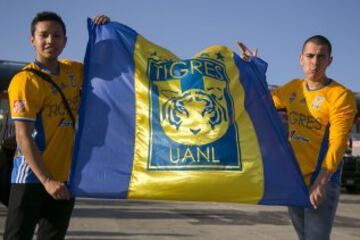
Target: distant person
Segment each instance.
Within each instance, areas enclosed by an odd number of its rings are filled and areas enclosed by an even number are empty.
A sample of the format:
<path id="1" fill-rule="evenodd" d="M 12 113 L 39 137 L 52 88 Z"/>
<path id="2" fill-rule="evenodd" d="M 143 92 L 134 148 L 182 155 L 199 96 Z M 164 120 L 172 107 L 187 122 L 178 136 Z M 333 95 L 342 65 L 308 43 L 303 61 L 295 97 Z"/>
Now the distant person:
<path id="1" fill-rule="evenodd" d="M 64 239 L 69 223 L 74 204 L 74 198 L 70 197 L 66 184 L 69 174 L 74 137 L 73 122 L 65 108 L 60 94 L 52 85 L 33 73 L 26 71 L 21 71 L 13 77 L 9 87 L 9 101 L 12 120 L 14 121 L 18 148 L 15 156 L 12 174 L 12 186 L 4 235 L 4 239 L 11 240 L 23 240 L 32 239 L 36 225 L 39 224 L 37 234 L 38 239 Z M 72 111 L 72 115 L 76 116 L 80 99 L 80 89 L 83 78 L 83 64 L 67 60 L 57 60 L 65 46 L 67 41 L 65 24 L 59 15 L 52 12 L 39 12 L 31 22 L 31 36 L 30 40 L 35 50 L 35 61 L 25 66 L 26 69 L 36 69 L 51 76 L 52 80 L 60 87 Z M 97 16 L 93 18 L 94 24 L 106 24 L 110 19 L 106 16 Z"/>
<path id="2" fill-rule="evenodd" d="M 271 92 L 276 109 L 286 109 L 288 117 L 288 138 L 294 151 L 304 179 L 306 184 L 309 188 L 310 200 L 313 208 L 289 207 L 289 215 L 300 240 L 321 240 L 330 239 L 331 230 L 337 207 L 340 191 L 341 160 L 346 149 L 349 133 L 352 126 L 357 109 L 353 93 L 326 75 L 326 70 L 332 61 L 332 46 L 328 39 L 320 35 L 310 37 L 304 42 L 300 58 L 300 63 L 303 67 L 304 79 L 295 79 Z M 257 53 L 250 50 L 242 43 L 238 42 L 240 48 L 242 52 L 241 56 L 245 61 L 251 57 L 256 57 Z"/>

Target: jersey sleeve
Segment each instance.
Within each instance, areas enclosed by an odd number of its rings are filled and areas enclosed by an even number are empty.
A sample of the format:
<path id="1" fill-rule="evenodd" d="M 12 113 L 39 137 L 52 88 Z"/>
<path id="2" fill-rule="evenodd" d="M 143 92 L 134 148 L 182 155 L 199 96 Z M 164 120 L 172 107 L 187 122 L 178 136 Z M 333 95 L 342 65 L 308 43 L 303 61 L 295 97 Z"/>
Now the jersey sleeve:
<path id="1" fill-rule="evenodd" d="M 280 89 L 276 89 L 272 91 L 271 92 L 271 93 L 273 101 L 274 104 L 276 109 L 282 109 L 286 108 L 285 105 L 284 101 L 283 100 L 283 95 Z"/>
<path id="2" fill-rule="evenodd" d="M 278 88 L 271 91 L 272 98 L 276 109 L 286 109 L 287 105 L 288 94 L 290 83 L 288 83 L 283 86 Z"/>
<path id="3" fill-rule="evenodd" d="M 24 72 L 20 72 L 14 76 L 10 83 L 8 91 L 9 97 L 9 105 L 11 116 L 13 120 L 34 121 L 36 120 L 36 116 L 41 110 L 44 98 L 44 91 L 42 91 L 40 82 L 38 80 L 32 73 Z"/>
<path id="4" fill-rule="evenodd" d="M 345 91 L 338 93 L 330 103 L 329 125 L 329 147 L 323 163 L 321 167 L 331 172 L 335 172 L 343 156 L 345 150 L 347 146 L 347 142 L 348 138 L 357 110 L 355 98 L 353 94 L 350 91 L 346 90 Z"/>

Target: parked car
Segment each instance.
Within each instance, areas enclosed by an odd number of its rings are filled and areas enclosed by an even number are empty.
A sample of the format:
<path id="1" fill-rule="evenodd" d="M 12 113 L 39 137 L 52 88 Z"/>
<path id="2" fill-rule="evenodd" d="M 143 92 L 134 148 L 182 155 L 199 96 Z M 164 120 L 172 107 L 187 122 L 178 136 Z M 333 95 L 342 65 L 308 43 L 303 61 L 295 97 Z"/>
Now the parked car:
<path id="1" fill-rule="evenodd" d="M 341 182 L 342 186 L 346 188 L 346 190 L 350 193 L 359 193 L 360 191 L 360 156 L 354 156 L 350 154 L 345 154 L 345 155 L 343 159 L 343 169 L 342 173 Z"/>

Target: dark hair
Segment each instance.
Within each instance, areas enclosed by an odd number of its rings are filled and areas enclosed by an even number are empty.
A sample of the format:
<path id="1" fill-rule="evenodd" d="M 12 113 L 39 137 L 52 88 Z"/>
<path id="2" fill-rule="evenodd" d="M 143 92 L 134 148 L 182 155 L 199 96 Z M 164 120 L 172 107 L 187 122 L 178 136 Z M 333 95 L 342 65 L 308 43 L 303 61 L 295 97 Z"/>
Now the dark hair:
<path id="1" fill-rule="evenodd" d="M 303 52 L 305 47 L 307 43 L 311 42 L 316 44 L 318 45 L 322 45 L 327 46 L 328 50 L 329 56 L 331 56 L 332 50 L 332 46 L 329 40 L 325 37 L 321 35 L 315 35 L 307 39 L 304 43 L 302 48 L 302 52 Z"/>
<path id="2" fill-rule="evenodd" d="M 65 36 L 66 36 L 66 28 L 64 23 L 61 17 L 57 14 L 53 12 L 49 12 L 45 11 L 43 12 L 39 12 L 34 18 L 31 23 L 31 35 L 34 36 L 36 26 L 38 22 L 47 21 L 53 21 L 59 24 L 62 28 Z"/>

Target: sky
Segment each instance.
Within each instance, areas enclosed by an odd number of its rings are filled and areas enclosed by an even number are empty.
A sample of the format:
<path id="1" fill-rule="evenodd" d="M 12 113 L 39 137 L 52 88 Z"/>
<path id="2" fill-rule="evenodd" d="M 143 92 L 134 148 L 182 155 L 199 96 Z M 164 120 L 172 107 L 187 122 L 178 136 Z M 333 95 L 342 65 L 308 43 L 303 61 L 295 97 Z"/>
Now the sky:
<path id="1" fill-rule="evenodd" d="M 198 0 L 64 0 L 60 1 L 42 0 L 0 0 L 0 60 L 22 61 L 26 62 L 34 60 L 34 51 L 29 42 L 31 21 L 38 11 L 53 11 L 61 15 L 67 27 L 68 44 L 60 57 L 83 62 L 88 37 L 86 19 L 95 15 L 104 14 L 110 17 L 112 21 L 120 22 L 132 28 L 149 40 L 175 53 L 179 58 L 186 59 L 191 58 L 195 53 L 212 45 L 220 44 L 228 47 L 239 53 L 236 41 L 241 40 L 252 49 L 258 48 L 260 57 L 268 63 L 267 80 L 269 84 L 281 85 L 295 78 L 303 78 L 302 68 L 299 63 L 299 58 L 303 42 L 310 36 L 320 34 L 325 36 L 333 43 L 333 62 L 327 72 L 328 77 L 336 80 L 355 92 L 360 92 L 360 53 L 360 0 Z"/>

